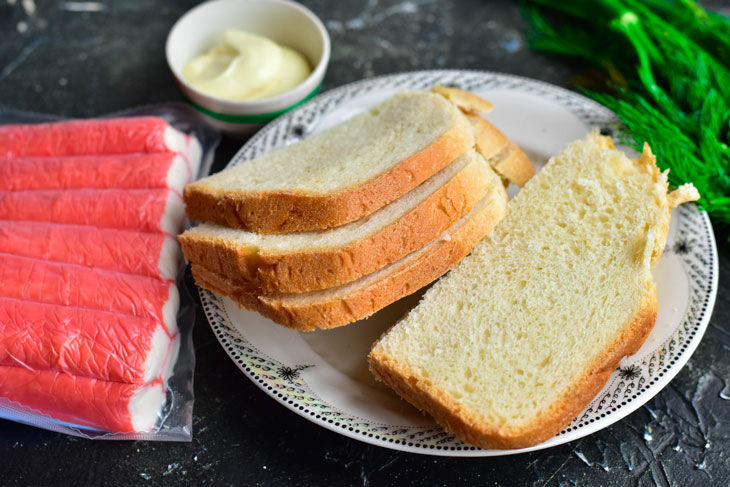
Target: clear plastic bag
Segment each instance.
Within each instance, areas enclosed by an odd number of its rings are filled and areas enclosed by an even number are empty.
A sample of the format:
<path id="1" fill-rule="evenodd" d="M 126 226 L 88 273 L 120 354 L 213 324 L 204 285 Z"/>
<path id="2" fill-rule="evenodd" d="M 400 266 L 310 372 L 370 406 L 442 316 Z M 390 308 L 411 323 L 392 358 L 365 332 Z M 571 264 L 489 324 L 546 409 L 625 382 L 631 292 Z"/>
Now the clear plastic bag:
<path id="1" fill-rule="evenodd" d="M 177 315 L 177 322 L 181 341 L 179 355 L 174 367 L 172 377 L 167 381 L 165 405 L 158 415 L 157 425 L 153 431 L 140 433 L 112 433 L 59 420 L 7 399 L 0 396 L 0 418 L 14 421 L 74 436 L 92 439 L 117 440 L 186 441 L 192 440 L 193 380 L 195 358 L 192 340 L 192 332 L 196 316 L 195 301 L 184 279 L 185 264 L 181 263 L 177 275 L 176 282 L 180 295 L 180 308 Z M 193 108 L 179 103 L 160 103 L 112 113 L 98 118 L 107 118 L 137 116 L 159 116 L 179 130 L 197 138 L 202 150 L 200 167 L 197 178 L 207 175 L 212 165 L 215 150 L 220 140 L 218 132 L 206 124 Z M 51 115 L 11 110 L 0 110 L 0 124 L 54 122 L 62 119 Z"/>

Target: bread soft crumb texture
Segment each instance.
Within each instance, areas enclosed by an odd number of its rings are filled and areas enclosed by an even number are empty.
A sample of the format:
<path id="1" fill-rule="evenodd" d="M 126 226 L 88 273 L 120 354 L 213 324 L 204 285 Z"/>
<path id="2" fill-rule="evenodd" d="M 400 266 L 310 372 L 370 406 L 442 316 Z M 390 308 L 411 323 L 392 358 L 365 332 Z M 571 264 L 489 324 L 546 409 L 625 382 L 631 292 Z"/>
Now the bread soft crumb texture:
<path id="1" fill-rule="evenodd" d="M 436 238 L 484 197 L 494 182 L 494 176 L 483 157 L 470 149 L 466 154 L 402 197 L 360 220 L 326 231 L 279 234 L 260 234 L 209 223 L 205 223 L 189 230 L 179 237 L 186 259 L 210 270 L 243 280 L 249 281 L 265 295 L 274 292 L 304 292 L 336 286 L 354 280 L 404 256 Z"/>
<path id="2" fill-rule="evenodd" d="M 610 139 L 593 133 L 584 140 L 575 142 L 556 157 L 509 203 L 506 219 L 457 266 L 425 294 L 419 305 L 375 343 L 368 358 L 374 374 L 419 408 L 430 413 L 439 423 L 466 441 L 482 448 L 522 448 L 542 442 L 560 432 L 599 391 L 622 357 L 637 351 L 654 325 L 657 307 L 651 269 L 661 255 L 673 206 L 699 197 L 694 187 L 684 187 L 668 195 L 667 173 L 660 173 L 648 145 L 639 160 L 632 160 L 614 148 Z"/>
<path id="3" fill-rule="evenodd" d="M 226 170 L 187 186 L 184 193 L 189 218 L 196 220 L 205 220 L 264 233 L 277 233 L 320 229 L 343 224 L 358 219 L 400 196 L 427 179 L 461 155 L 474 144 L 471 127 L 459 109 L 440 95 L 428 92 L 401 92 L 352 119 L 297 143 Z"/>
<path id="4" fill-rule="evenodd" d="M 344 285 L 307 293 L 257 296 L 257 290 L 251 288 L 248 283 L 235 280 L 195 264 L 191 266 L 197 285 L 228 296 L 245 308 L 256 311 L 285 326 L 303 331 L 341 326 L 367 317 L 391 303 L 418 290 L 442 275 L 469 253 L 473 246 L 500 221 L 504 214 L 507 198 L 506 193 L 498 177 L 484 164 L 491 179 L 490 189 L 485 197 L 476 204 L 472 210 L 431 243 L 376 271 Z"/>

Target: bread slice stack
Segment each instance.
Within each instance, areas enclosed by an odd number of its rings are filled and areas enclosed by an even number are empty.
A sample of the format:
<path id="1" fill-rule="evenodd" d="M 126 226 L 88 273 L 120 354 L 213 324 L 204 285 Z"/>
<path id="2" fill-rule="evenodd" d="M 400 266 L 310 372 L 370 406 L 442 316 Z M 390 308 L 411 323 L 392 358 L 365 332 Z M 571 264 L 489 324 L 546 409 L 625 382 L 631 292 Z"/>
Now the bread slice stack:
<path id="1" fill-rule="evenodd" d="M 285 326 L 306 331 L 343 325 L 363 318 L 430 283 L 456 264 L 502 218 L 507 203 L 503 180 L 522 184 L 535 172 L 530 162 L 520 149 L 476 112 L 490 110 L 491 104 L 462 90 L 440 87 L 432 91 L 404 92 L 329 130 L 187 186 L 183 192 L 189 218 L 206 221 L 178 237 L 198 285 L 230 297 L 240 305 L 260 313 Z"/>
<path id="2" fill-rule="evenodd" d="M 528 447 L 560 433 L 602 388 L 622 357 L 637 352 L 654 325 L 657 312 L 657 298 L 651 270 L 662 254 L 673 206 L 700 197 L 690 184 L 668 193 L 667 173 L 660 173 L 648 145 L 639 159 L 633 160 L 614 148 L 611 139 L 594 133 L 572 144 L 543 168 L 510 203 L 508 214 L 500 225 L 474 248 L 473 252 L 426 293 L 418 306 L 379 339 L 368 356 L 372 372 L 416 407 L 431 414 L 442 426 L 478 447 L 506 449 Z"/>

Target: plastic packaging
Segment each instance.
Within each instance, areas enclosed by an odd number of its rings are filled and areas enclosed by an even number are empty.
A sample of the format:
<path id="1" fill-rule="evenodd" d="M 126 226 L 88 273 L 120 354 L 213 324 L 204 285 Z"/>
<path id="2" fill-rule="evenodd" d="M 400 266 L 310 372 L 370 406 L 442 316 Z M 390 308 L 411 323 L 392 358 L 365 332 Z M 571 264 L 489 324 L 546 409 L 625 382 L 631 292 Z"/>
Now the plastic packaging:
<path id="1" fill-rule="evenodd" d="M 177 323 L 181 342 L 179 355 L 165 389 L 166 397 L 165 404 L 158 416 L 157 424 L 152 431 L 140 433 L 111 433 L 58 420 L 0 396 L 0 418 L 14 421 L 74 436 L 92 439 L 117 440 L 192 441 L 193 379 L 195 360 L 192 335 L 195 318 L 195 300 L 184 280 L 185 266 L 181 263 L 175 280 L 180 293 L 180 308 L 177 315 Z M 207 125 L 193 109 L 184 104 L 168 103 L 145 106 L 106 115 L 98 118 L 141 116 L 159 116 L 168 121 L 173 127 L 197 138 L 202 150 L 200 167 L 196 179 L 208 174 L 212 165 L 214 152 L 219 142 L 219 134 Z M 10 110 L 0 110 L 0 124 L 54 122 L 62 119 L 50 115 Z"/>

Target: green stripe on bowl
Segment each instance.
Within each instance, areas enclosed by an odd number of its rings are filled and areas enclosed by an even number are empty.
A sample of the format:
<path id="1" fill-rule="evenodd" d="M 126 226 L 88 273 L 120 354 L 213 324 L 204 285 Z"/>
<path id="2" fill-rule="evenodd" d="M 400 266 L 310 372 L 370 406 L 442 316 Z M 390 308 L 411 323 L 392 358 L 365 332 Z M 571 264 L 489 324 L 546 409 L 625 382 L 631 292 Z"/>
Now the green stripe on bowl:
<path id="1" fill-rule="evenodd" d="M 295 104 L 280 110 L 261 114 L 239 115 L 228 114 L 216 112 L 206 108 L 196 103 L 188 98 L 184 95 L 182 95 L 185 101 L 204 114 L 214 119 L 224 122 L 242 124 L 262 124 L 267 123 L 288 111 L 293 109 L 306 102 L 316 95 L 321 86 L 321 82 L 306 96 Z"/>

